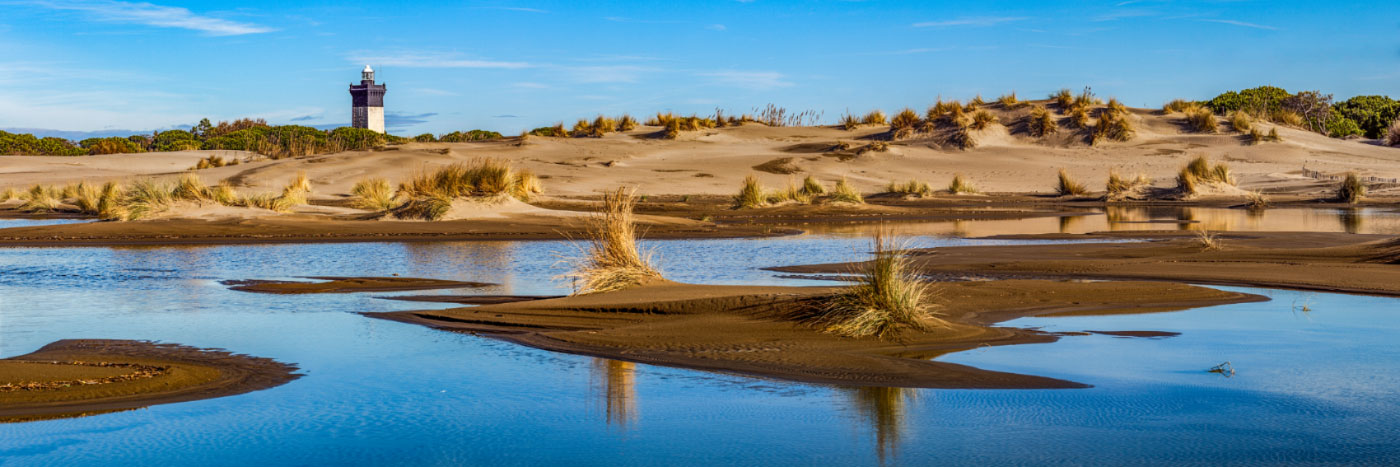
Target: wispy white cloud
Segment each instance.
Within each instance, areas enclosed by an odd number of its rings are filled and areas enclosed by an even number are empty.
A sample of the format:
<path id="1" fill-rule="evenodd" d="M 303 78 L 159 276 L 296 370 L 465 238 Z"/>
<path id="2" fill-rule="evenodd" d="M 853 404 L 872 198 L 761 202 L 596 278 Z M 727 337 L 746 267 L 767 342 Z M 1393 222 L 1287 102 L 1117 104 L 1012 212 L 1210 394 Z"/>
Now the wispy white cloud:
<path id="1" fill-rule="evenodd" d="M 237 22 L 193 13 L 188 8 L 156 5 L 149 3 L 136 3 L 106 0 L 90 1 L 76 1 L 30 1 L 17 3 L 56 10 L 80 12 L 99 21 L 148 25 L 149 26 L 194 30 L 215 36 L 230 36 L 263 33 L 275 31 L 268 27 L 249 23 Z"/>
<path id="2" fill-rule="evenodd" d="M 464 58 L 456 54 L 444 53 L 411 52 L 399 53 L 380 53 L 376 54 L 360 52 L 348 55 L 348 59 L 353 63 L 412 68 L 483 68 L 506 69 L 518 69 L 531 67 L 530 63 L 522 62 L 496 61 Z"/>
<path id="3" fill-rule="evenodd" d="M 1279 30 L 1279 28 L 1271 26 L 1263 25 L 1235 20 L 1215 19 L 1203 19 L 1199 21 L 1231 25 L 1250 28 L 1266 30 Z"/>
<path id="4" fill-rule="evenodd" d="M 750 89 L 763 90 L 790 86 L 794 84 L 784 80 L 784 75 L 778 72 L 764 71 L 745 71 L 728 70 L 715 72 L 700 73 L 700 75 L 710 78 L 714 83 Z"/>
<path id="5" fill-rule="evenodd" d="M 965 17 L 961 18 L 948 20 L 918 22 L 911 25 L 916 28 L 935 27 L 974 26 L 980 27 L 991 26 L 1006 23 L 1020 21 L 1028 19 L 1027 17 Z"/>
<path id="6" fill-rule="evenodd" d="M 533 82 L 517 82 L 512 84 L 513 87 L 528 89 L 550 89 L 551 87 L 545 84 Z"/>
<path id="7" fill-rule="evenodd" d="M 656 71 L 652 68 L 633 65 L 605 65 L 601 66 L 588 66 L 564 67 L 563 70 L 568 78 L 581 83 L 634 83 L 640 81 L 642 75 Z"/>

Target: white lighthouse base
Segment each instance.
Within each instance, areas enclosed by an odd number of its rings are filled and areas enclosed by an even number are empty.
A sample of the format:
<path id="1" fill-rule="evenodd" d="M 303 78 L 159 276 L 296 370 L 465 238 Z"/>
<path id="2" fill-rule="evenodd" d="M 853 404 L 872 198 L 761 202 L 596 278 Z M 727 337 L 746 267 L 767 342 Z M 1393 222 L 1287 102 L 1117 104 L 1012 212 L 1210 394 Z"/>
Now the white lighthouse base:
<path id="1" fill-rule="evenodd" d="M 384 114 L 383 107 L 352 107 L 352 126 L 356 128 L 366 128 L 381 133 L 385 133 Z"/>

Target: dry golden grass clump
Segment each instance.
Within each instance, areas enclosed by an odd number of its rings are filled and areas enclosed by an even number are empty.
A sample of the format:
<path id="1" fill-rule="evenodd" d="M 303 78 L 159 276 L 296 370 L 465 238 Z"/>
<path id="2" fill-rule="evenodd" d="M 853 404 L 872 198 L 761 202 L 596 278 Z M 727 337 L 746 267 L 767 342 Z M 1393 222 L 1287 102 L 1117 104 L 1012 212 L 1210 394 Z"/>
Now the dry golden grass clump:
<path id="1" fill-rule="evenodd" d="M 1013 91 L 1009 94 L 1000 96 L 998 99 L 998 103 L 1005 109 L 1009 110 L 1016 109 L 1028 104 L 1019 100 L 1015 91 Z"/>
<path id="2" fill-rule="evenodd" d="M 1106 112 L 1113 113 L 1123 115 L 1127 113 L 1127 109 L 1118 99 L 1114 98 L 1110 98 L 1106 106 Z"/>
<path id="3" fill-rule="evenodd" d="M 886 188 L 886 192 L 889 193 L 915 196 L 922 197 L 932 195 L 933 190 L 929 184 L 925 182 L 916 180 L 911 180 L 906 183 L 900 183 L 893 181 L 889 182 Z"/>
<path id="4" fill-rule="evenodd" d="M 1074 103 L 1074 97 L 1072 92 L 1070 89 L 1064 88 L 1049 96 L 1056 104 L 1062 113 L 1067 113 L 1069 109 Z"/>
<path id="5" fill-rule="evenodd" d="M 582 256 L 568 261 L 572 267 L 572 271 L 564 276 L 573 279 L 577 287 L 575 294 L 580 295 L 620 290 L 640 285 L 646 282 L 663 278 L 660 272 L 654 267 L 651 255 L 642 253 L 637 244 L 637 235 L 633 210 L 636 202 L 634 195 L 635 189 L 620 188 L 604 194 L 602 210 L 590 219 L 589 242 Z"/>
<path id="6" fill-rule="evenodd" d="M 985 102 L 980 94 L 977 94 L 973 99 L 969 100 L 964 110 L 970 112 L 976 110 L 985 104 Z"/>
<path id="7" fill-rule="evenodd" d="M 826 331 L 850 337 L 864 337 L 887 338 L 905 329 L 927 331 L 942 324 L 935 315 L 929 302 L 931 287 L 919 280 L 906 253 L 900 244 L 886 228 L 880 228 L 872 239 L 874 259 L 863 264 L 857 272 L 855 284 L 833 297 L 831 301 L 819 311 L 816 320 Z"/>
<path id="8" fill-rule="evenodd" d="M 740 192 L 735 197 L 735 202 L 736 208 L 754 208 L 766 206 L 768 198 L 765 195 L 765 191 L 758 178 L 755 175 L 751 174 L 744 179 Z"/>
<path id="9" fill-rule="evenodd" d="M 766 199 L 769 204 L 779 204 L 789 202 L 795 202 L 799 204 L 810 204 L 814 201 L 816 197 L 810 194 L 802 187 L 800 187 L 790 178 L 785 189 L 772 192 L 766 195 Z"/>
<path id="10" fill-rule="evenodd" d="M 1388 128 L 1386 136 L 1384 140 L 1386 145 L 1391 146 L 1400 146 L 1400 120 L 1395 121 Z"/>
<path id="11" fill-rule="evenodd" d="M 911 109 L 905 108 L 890 121 L 891 133 L 895 139 L 903 139 L 912 136 L 917 130 L 921 123 L 919 116 Z"/>
<path id="12" fill-rule="evenodd" d="M 1336 199 L 1340 202 L 1354 204 L 1360 201 L 1366 194 L 1367 188 L 1355 172 L 1348 172 L 1344 180 L 1339 187 Z"/>
<path id="13" fill-rule="evenodd" d="M 398 207 L 400 203 L 398 193 L 388 180 L 381 178 L 371 178 L 357 181 L 351 191 L 351 205 L 356 208 L 374 211 L 388 211 Z"/>
<path id="14" fill-rule="evenodd" d="M 1196 231 L 1196 242 L 1201 249 L 1205 251 L 1215 251 L 1222 250 L 1224 247 L 1222 240 L 1218 235 L 1207 230 Z"/>
<path id="15" fill-rule="evenodd" d="M 1032 108 L 1026 119 L 1026 127 L 1029 134 L 1035 137 L 1043 137 L 1058 132 L 1058 125 L 1055 119 L 1048 109 L 1042 106 L 1037 105 Z"/>
<path id="16" fill-rule="evenodd" d="M 1209 133 L 1216 133 L 1218 130 L 1218 124 L 1216 116 L 1209 108 L 1203 107 L 1197 107 L 1186 112 L 1186 121 L 1188 128 L 1196 132 Z"/>
<path id="17" fill-rule="evenodd" d="M 1102 113 L 1090 136 L 1090 144 L 1097 144 L 1103 141 L 1117 141 L 1122 142 L 1131 140 L 1135 135 L 1135 131 L 1130 119 L 1126 113 L 1109 110 Z"/>
<path id="18" fill-rule="evenodd" d="M 1102 104 L 1102 101 L 1095 96 L 1087 86 L 1080 94 L 1075 97 L 1071 106 L 1075 107 L 1090 108 L 1094 106 Z"/>
<path id="19" fill-rule="evenodd" d="M 1060 169 L 1058 173 L 1058 179 L 1056 189 L 1057 194 L 1061 196 L 1077 196 L 1087 194 L 1088 192 L 1084 185 L 1072 179 L 1065 169 Z"/>
<path id="20" fill-rule="evenodd" d="M 879 110 L 873 110 L 865 115 L 860 122 L 866 125 L 883 125 L 887 123 L 887 118 L 883 111 Z"/>
<path id="21" fill-rule="evenodd" d="M 1192 102 L 1180 99 L 1174 99 L 1163 106 L 1162 110 L 1164 114 L 1168 114 L 1178 112 L 1185 112 L 1187 109 L 1196 105 Z"/>
<path id="22" fill-rule="evenodd" d="M 958 102 L 945 102 L 940 98 L 926 111 L 926 121 L 931 123 L 944 117 L 955 110 L 961 115 L 962 107 Z"/>
<path id="23" fill-rule="evenodd" d="M 1179 172 L 1177 179 L 1179 191 L 1189 194 L 1198 193 L 1199 183 L 1211 183 L 1232 185 L 1236 183 L 1227 164 L 1221 163 L 1213 166 L 1205 156 L 1198 156 Z"/>
<path id="24" fill-rule="evenodd" d="M 1247 193 L 1247 202 L 1246 207 L 1253 210 L 1257 210 L 1267 208 L 1270 203 L 1269 197 L 1261 191 L 1255 190 Z"/>
<path id="25" fill-rule="evenodd" d="M 628 114 L 624 114 L 617 120 L 617 131 L 625 132 L 634 130 L 638 125 L 637 120 Z"/>
<path id="26" fill-rule="evenodd" d="M 1250 133 L 1253 129 L 1253 122 L 1251 117 L 1245 112 L 1240 110 L 1236 110 L 1228 115 L 1227 119 L 1233 130 L 1242 133 Z"/>
<path id="27" fill-rule="evenodd" d="M 15 199 L 19 199 L 20 196 L 18 191 L 12 187 L 6 187 L 0 194 L 0 202 L 4 202 Z"/>
<path id="28" fill-rule="evenodd" d="M 24 193 L 21 197 L 25 202 L 19 207 L 20 211 L 35 213 L 51 212 L 57 210 L 62 203 L 60 191 L 50 186 L 44 186 L 36 184 Z"/>
<path id="29" fill-rule="evenodd" d="M 1069 109 L 1067 113 L 1069 117 L 1069 126 L 1076 129 L 1083 129 L 1088 128 L 1090 119 L 1088 110 L 1086 107 L 1074 106 Z"/>
<path id="30" fill-rule="evenodd" d="M 601 137 L 606 134 L 616 131 L 617 124 L 615 120 L 601 115 L 598 115 L 590 126 L 593 137 Z"/>
<path id="31" fill-rule="evenodd" d="M 1149 185 L 1152 181 L 1147 178 L 1145 174 L 1139 174 L 1132 180 L 1123 177 L 1115 170 L 1111 170 L 1109 176 L 1106 186 L 1106 190 L 1110 196 L 1124 194 L 1138 187 Z"/>
<path id="32" fill-rule="evenodd" d="M 818 196 L 826 194 L 826 189 L 822 183 L 813 177 L 809 175 L 803 181 L 802 191 L 809 196 Z"/>
<path id="33" fill-rule="evenodd" d="M 860 118 L 847 113 L 841 117 L 839 124 L 843 129 L 848 131 L 856 129 L 862 124 Z"/>
<path id="34" fill-rule="evenodd" d="M 837 202 L 845 202 L 859 204 L 864 204 L 864 199 L 860 192 L 851 185 L 844 176 L 842 177 L 835 186 L 831 192 L 830 199 Z"/>
<path id="35" fill-rule="evenodd" d="M 408 199 L 396 209 L 395 215 L 400 218 L 418 218 L 428 220 L 438 220 L 447 214 L 453 201 L 460 198 L 488 198 L 508 196 L 527 201 L 532 195 L 543 192 L 538 179 L 533 173 L 526 171 L 515 172 L 508 162 L 490 158 L 477 158 L 465 164 L 455 164 L 440 168 L 432 173 L 421 173 L 399 186 L 399 194 Z"/>
<path id="36" fill-rule="evenodd" d="M 960 174 L 955 174 L 947 189 L 950 194 L 958 194 L 965 193 L 974 194 L 980 192 Z"/>
<path id="37" fill-rule="evenodd" d="M 997 117 L 985 110 L 978 110 L 972 117 L 972 122 L 970 125 L 971 128 L 979 131 L 988 128 L 992 125 L 998 123 Z"/>
<path id="38" fill-rule="evenodd" d="M 1293 127 L 1302 127 L 1305 122 L 1301 115 L 1293 111 L 1280 109 L 1273 112 L 1270 116 L 1270 120 L 1274 122 Z"/>
<path id="39" fill-rule="evenodd" d="M 238 160 L 233 158 L 232 162 L 226 162 L 222 156 L 211 155 L 203 159 L 202 159 L 194 166 L 193 170 L 222 167 L 228 165 L 238 165 Z"/>

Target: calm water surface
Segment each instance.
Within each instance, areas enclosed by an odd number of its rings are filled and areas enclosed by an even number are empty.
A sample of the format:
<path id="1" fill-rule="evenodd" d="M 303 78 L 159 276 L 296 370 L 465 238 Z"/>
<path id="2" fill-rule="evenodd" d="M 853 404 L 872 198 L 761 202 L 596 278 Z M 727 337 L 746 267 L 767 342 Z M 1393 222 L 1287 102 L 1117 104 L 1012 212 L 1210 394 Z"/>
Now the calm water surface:
<path id="1" fill-rule="evenodd" d="M 1249 464 L 1357 462 L 1400 463 L 1400 301 L 1387 298 L 1238 289 L 1273 296 L 1273 301 L 1150 315 L 1021 319 L 1009 324 L 1053 330 L 1163 330 L 1183 333 L 1171 338 L 1068 337 L 1052 344 L 989 348 L 946 356 L 945 360 L 999 370 L 1033 373 L 1093 384 L 1094 389 L 1025 391 L 857 389 L 799 384 L 641 365 L 546 352 L 481 338 L 362 317 L 355 312 L 430 308 L 439 305 L 375 299 L 376 294 L 277 296 L 228 291 L 217 280 L 325 275 L 419 276 L 501 283 L 460 293 L 567 293 L 569 284 L 554 281 L 560 257 L 575 251 L 564 242 L 450 243 L 233 246 L 182 248 L 0 249 L 0 358 L 26 353 L 62 338 L 148 339 L 231 350 L 296 363 L 306 376 L 284 386 L 242 395 L 76 419 L 0 425 L 0 462 L 9 465 L 140 464 L 592 464 L 907 465 L 1013 463 L 1082 464 Z M 776 277 L 758 267 L 863 259 L 865 240 L 836 234 L 759 240 L 650 241 L 668 276 L 679 281 L 724 284 L 820 284 Z M 970 243 L 964 239 L 917 237 L 916 247 Z M 1229 360 L 1239 372 L 1230 379 L 1204 370 Z"/>

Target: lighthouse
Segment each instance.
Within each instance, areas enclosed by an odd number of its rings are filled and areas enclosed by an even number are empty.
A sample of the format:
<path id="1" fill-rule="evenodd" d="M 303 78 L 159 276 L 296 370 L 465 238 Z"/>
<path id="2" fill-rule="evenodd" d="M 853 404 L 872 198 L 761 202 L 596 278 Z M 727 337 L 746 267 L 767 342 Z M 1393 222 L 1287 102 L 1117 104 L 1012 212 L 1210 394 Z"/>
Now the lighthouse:
<path id="1" fill-rule="evenodd" d="M 359 85 L 351 84 L 349 90 L 352 97 L 352 126 L 356 128 L 367 128 L 381 133 L 385 132 L 383 104 L 383 97 L 386 91 L 386 86 L 382 84 L 375 84 L 374 71 L 370 66 L 366 65 L 362 72 L 362 80 Z"/>

